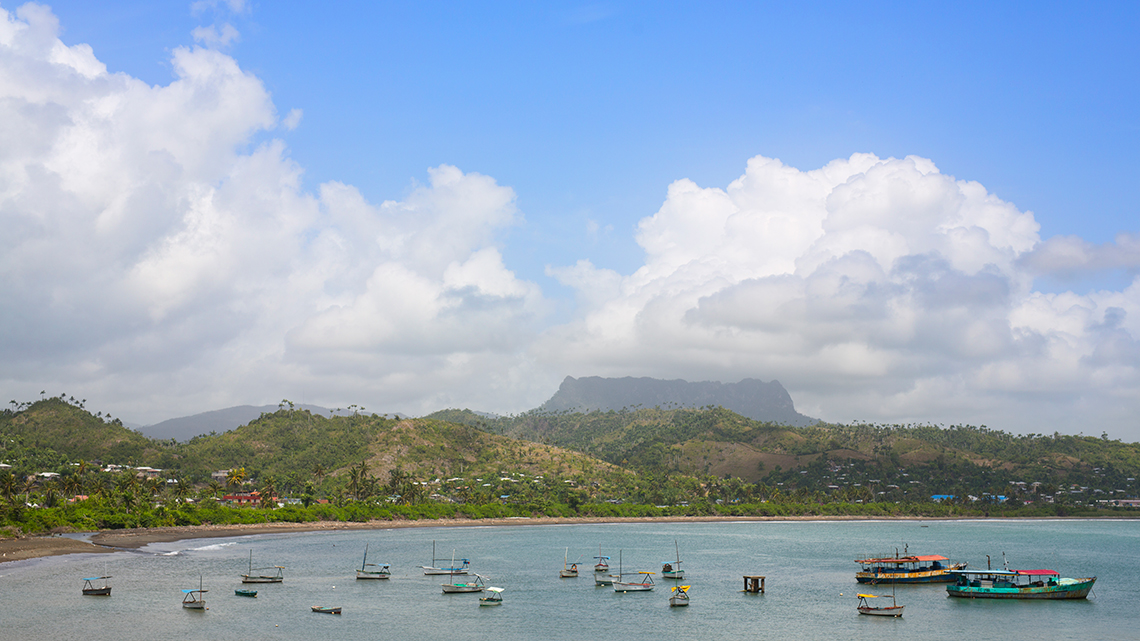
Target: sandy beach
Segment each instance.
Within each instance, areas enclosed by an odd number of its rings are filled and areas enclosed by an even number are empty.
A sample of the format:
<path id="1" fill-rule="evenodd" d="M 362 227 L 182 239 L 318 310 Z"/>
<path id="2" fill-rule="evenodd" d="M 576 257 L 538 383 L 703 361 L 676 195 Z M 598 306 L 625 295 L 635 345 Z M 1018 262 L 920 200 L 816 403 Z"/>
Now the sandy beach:
<path id="1" fill-rule="evenodd" d="M 805 520 L 868 520 L 868 517 L 685 517 L 607 518 L 576 517 L 572 518 L 526 517 L 495 519 L 450 519 L 406 521 L 377 520 L 366 522 L 343 522 L 275 523 L 248 525 L 212 525 L 144 528 L 125 530 L 108 530 L 92 533 L 91 543 L 60 536 L 44 536 L 0 540 L 0 563 L 64 554 L 112 552 L 118 549 L 135 549 L 152 543 L 205 538 L 231 537 L 274 533 L 382 529 L 417 527 L 446 527 L 547 525 L 554 524 L 662 522 L 798 521 Z M 912 518 L 903 520 L 926 521 L 930 518 Z"/>

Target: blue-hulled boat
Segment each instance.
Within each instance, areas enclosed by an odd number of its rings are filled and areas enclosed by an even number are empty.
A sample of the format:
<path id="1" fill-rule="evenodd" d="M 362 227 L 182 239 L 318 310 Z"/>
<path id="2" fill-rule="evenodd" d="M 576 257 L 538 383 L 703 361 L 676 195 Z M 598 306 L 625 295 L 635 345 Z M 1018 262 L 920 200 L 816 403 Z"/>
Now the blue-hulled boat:
<path id="1" fill-rule="evenodd" d="M 1053 600 L 1086 599 L 1097 577 L 1077 578 L 1062 578 L 1057 571 L 1044 569 L 1034 570 L 957 570 L 952 573 L 957 582 L 947 587 L 948 596 L 968 598 L 1007 599 L 1048 599 Z"/>

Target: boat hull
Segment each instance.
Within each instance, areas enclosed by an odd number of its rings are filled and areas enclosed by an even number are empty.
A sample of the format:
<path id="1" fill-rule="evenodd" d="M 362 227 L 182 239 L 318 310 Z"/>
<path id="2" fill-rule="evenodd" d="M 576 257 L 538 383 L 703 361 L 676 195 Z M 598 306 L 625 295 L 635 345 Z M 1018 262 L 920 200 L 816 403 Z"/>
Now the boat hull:
<path id="1" fill-rule="evenodd" d="M 478 585 L 456 584 L 443 584 L 442 587 L 443 593 L 451 594 L 454 593 L 471 593 L 482 592 L 484 588 Z"/>
<path id="2" fill-rule="evenodd" d="M 502 604 L 503 600 L 499 598 L 493 599 L 488 597 L 486 598 L 481 598 L 479 605 L 485 607 L 494 606 L 498 606 Z"/>
<path id="3" fill-rule="evenodd" d="M 679 570 L 677 571 L 662 571 L 662 577 L 666 579 L 674 579 L 679 580 L 684 579 L 684 570 Z"/>
<path id="4" fill-rule="evenodd" d="M 859 614 L 874 616 L 882 616 L 898 618 L 903 616 L 903 611 L 905 606 L 891 606 L 887 607 L 857 607 Z"/>
<path id="5" fill-rule="evenodd" d="M 249 590 L 235 589 L 235 595 L 245 597 L 257 597 L 257 590 Z"/>
<path id="6" fill-rule="evenodd" d="M 953 585 L 947 587 L 948 596 L 966 598 L 1041 600 L 1057 600 L 1086 599 L 1095 582 L 1096 577 L 1076 579 L 1062 579 L 1055 585 L 1018 587 L 986 587 Z"/>
<path id="7" fill-rule="evenodd" d="M 241 582 L 244 584 L 259 584 L 280 583 L 284 582 L 282 577 L 260 576 L 253 576 L 243 575 Z"/>
<path id="8" fill-rule="evenodd" d="M 467 575 L 468 571 L 465 569 L 459 569 L 451 570 L 443 568 L 439 568 L 426 566 L 421 566 L 424 571 L 424 575 Z"/>
<path id="9" fill-rule="evenodd" d="M 195 602 L 183 602 L 182 607 L 186 609 L 199 610 L 205 610 L 205 602 L 201 601 Z"/>
<path id="10" fill-rule="evenodd" d="M 935 570 L 908 572 L 857 572 L 856 581 L 861 584 L 892 584 L 952 583 L 956 581 L 956 575 L 950 573 L 952 569 L 958 569 L 958 567 Z"/>
<path id="11" fill-rule="evenodd" d="M 342 608 L 340 607 L 331 607 L 315 606 L 311 606 L 312 611 L 318 613 L 323 613 L 340 615 Z"/>
<path id="12" fill-rule="evenodd" d="M 361 580 L 369 580 L 390 579 L 390 573 L 386 572 L 373 572 L 356 570 L 356 579 Z"/>
<path id="13" fill-rule="evenodd" d="M 611 586 L 614 580 L 613 576 L 605 575 L 607 576 L 595 576 L 595 580 L 596 586 Z"/>
<path id="14" fill-rule="evenodd" d="M 615 592 L 628 592 L 651 591 L 655 588 L 653 584 L 633 583 L 628 583 L 616 581 L 612 583 Z"/>
<path id="15" fill-rule="evenodd" d="M 567 570 L 563 569 L 559 573 L 560 578 L 575 578 L 579 576 L 577 570 Z"/>
<path id="16" fill-rule="evenodd" d="M 111 592 L 111 587 L 105 587 L 101 588 L 83 589 L 82 594 L 86 596 L 110 596 Z"/>

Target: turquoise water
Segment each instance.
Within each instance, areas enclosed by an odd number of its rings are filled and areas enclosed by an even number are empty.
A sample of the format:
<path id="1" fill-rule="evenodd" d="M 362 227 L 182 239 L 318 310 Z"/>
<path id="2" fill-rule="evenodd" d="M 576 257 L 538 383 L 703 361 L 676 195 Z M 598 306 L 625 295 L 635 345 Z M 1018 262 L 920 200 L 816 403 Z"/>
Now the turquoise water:
<path id="1" fill-rule="evenodd" d="M 1140 639 L 1140 521 L 986 521 L 675 523 L 435 528 L 280 534 L 155 544 L 137 551 L 97 555 L 73 555 L 0 565 L 0 639 L 148 639 L 303 639 L 313 641 L 381 638 L 495 640 L 634 638 L 711 639 L 992 639 L 997 638 Z M 901 621 L 856 614 L 855 558 L 904 550 L 914 554 L 940 554 L 984 568 L 989 553 L 998 567 L 1003 551 L 1013 568 L 1052 568 L 1069 577 L 1098 576 L 1091 600 L 1069 602 L 976 601 L 947 598 L 944 585 L 897 586 L 897 600 L 907 608 Z M 661 562 L 674 558 L 674 540 L 678 541 L 692 599 L 689 608 L 668 608 L 669 581 L 660 579 L 654 592 L 621 594 L 594 585 L 591 571 L 576 579 L 558 579 L 565 548 L 589 570 L 599 547 L 616 562 L 620 549 L 624 571 L 660 570 Z M 505 587 L 503 607 L 480 608 L 475 594 L 443 595 L 439 585 L 446 577 L 425 577 L 418 566 L 429 563 L 434 539 L 439 557 L 465 556 L 490 585 Z M 234 596 L 252 549 L 254 565 L 286 565 L 284 584 L 259 586 L 256 600 Z M 391 563 L 394 576 L 388 581 L 357 581 L 353 578 L 367 541 L 370 561 Z M 81 577 L 113 574 L 111 598 L 81 597 Z M 181 609 L 181 588 L 196 588 L 202 575 L 209 609 L 200 613 Z M 750 596 L 741 592 L 744 573 L 767 576 L 767 594 Z M 342 616 L 311 613 L 311 605 L 343 606 Z M 890 595 L 890 587 L 860 588 Z"/>

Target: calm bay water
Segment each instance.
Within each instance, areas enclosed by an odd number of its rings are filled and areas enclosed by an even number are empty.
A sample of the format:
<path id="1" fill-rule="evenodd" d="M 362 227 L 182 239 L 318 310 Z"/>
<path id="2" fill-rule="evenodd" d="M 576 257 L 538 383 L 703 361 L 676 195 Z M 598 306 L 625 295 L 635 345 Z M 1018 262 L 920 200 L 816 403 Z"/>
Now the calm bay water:
<path id="1" fill-rule="evenodd" d="M 635 639 L 865 639 L 888 640 L 1029 638 L 1070 639 L 1140 639 L 1140 521 L 986 521 L 675 523 L 406 529 L 264 535 L 155 544 L 132 552 L 57 557 L 0 565 L 0 639 L 114 639 L 118 641 L 166 639 L 303 639 L 313 641 L 386 638 L 521 641 L 625 637 Z M 947 598 L 944 585 L 898 586 L 895 594 L 907 611 L 900 621 L 856 614 L 855 557 L 904 551 L 914 554 L 940 554 L 984 568 L 988 553 L 999 566 L 1004 551 L 1013 568 L 1052 568 L 1069 577 L 1098 576 L 1091 600 L 1069 602 L 976 601 Z M 689 608 L 668 608 L 669 581 L 659 578 L 654 592 L 622 594 L 593 586 L 592 563 L 600 544 L 615 566 L 620 548 L 624 571 L 660 570 L 661 562 L 674 558 L 674 540 L 678 541 L 693 603 Z M 465 556 L 490 585 L 505 587 L 503 607 L 480 608 L 475 594 L 443 595 L 439 585 L 446 577 L 425 577 L 418 566 L 429 563 L 434 539 L 439 557 Z M 252 549 L 254 565 L 286 565 L 284 584 L 259 586 L 256 600 L 234 596 Z M 391 563 L 393 575 L 389 581 L 356 581 L 353 574 L 368 542 L 370 561 Z M 113 574 L 111 598 L 81 597 L 81 577 Z M 183 611 L 180 588 L 197 588 L 200 574 L 207 591 L 208 612 Z M 763 595 L 742 594 L 743 574 L 766 574 L 768 592 Z M 572 561 L 581 558 L 582 577 L 558 579 L 566 546 Z M 344 608 L 341 617 L 311 613 L 311 605 L 332 605 Z M 878 586 L 869 590 L 889 595 L 890 587 Z"/>

